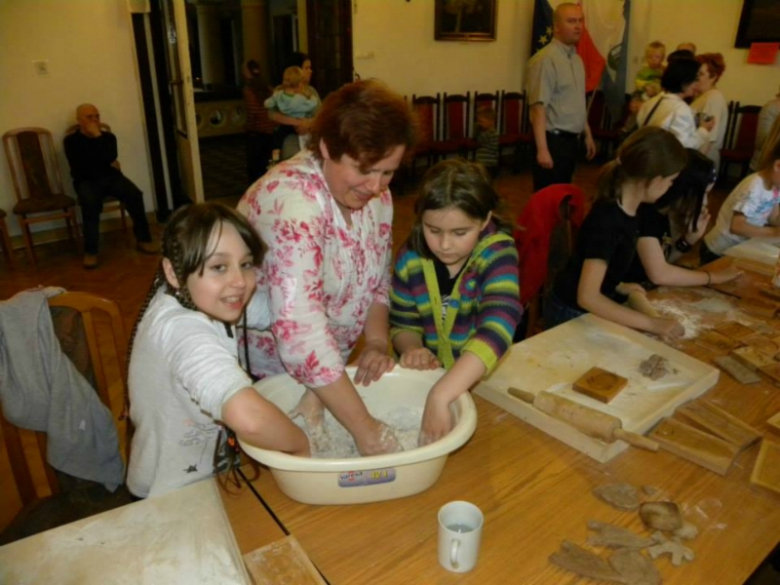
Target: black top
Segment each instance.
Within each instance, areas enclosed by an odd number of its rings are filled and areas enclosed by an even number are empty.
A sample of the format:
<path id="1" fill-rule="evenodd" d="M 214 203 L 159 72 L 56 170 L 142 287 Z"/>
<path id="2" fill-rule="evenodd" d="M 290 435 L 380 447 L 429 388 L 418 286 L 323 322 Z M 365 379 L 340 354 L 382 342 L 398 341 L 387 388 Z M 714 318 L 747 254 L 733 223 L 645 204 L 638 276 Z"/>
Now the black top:
<path id="1" fill-rule="evenodd" d="M 638 238 L 648 237 L 657 239 L 662 248 L 665 260 L 669 258 L 673 248 L 673 243 L 671 233 L 671 225 L 668 215 L 660 213 L 654 205 L 648 204 L 641 204 L 637 212 L 638 230 Z M 625 278 L 624 282 L 633 282 L 643 284 L 651 284 L 638 254 L 637 253 Z"/>
<path id="2" fill-rule="evenodd" d="M 84 181 L 101 178 L 115 174 L 122 174 L 119 170 L 110 165 L 118 158 L 117 139 L 112 133 L 104 132 L 98 137 L 89 137 L 78 130 L 64 139 L 65 152 L 70 165 L 71 171 L 75 186 Z"/>
<path id="3" fill-rule="evenodd" d="M 451 298 L 454 285 L 467 263 L 464 263 L 459 272 L 454 276 L 450 276 L 448 267 L 436 257 L 434 255 L 432 259 L 434 265 L 442 306 L 442 313 L 441 317 L 442 321 L 446 315 L 447 309 Z"/>
<path id="4" fill-rule="evenodd" d="M 583 310 L 577 303 L 577 289 L 585 259 L 601 259 L 606 261 L 608 265 L 601 288 L 601 293 L 614 300 L 621 300 L 619 295 L 615 292 L 615 288 L 625 277 L 635 256 L 638 231 L 636 218 L 626 214 L 615 200 L 596 202 L 582 224 L 576 246 L 566 266 L 556 277 L 553 288 L 556 296 L 567 305 Z"/>

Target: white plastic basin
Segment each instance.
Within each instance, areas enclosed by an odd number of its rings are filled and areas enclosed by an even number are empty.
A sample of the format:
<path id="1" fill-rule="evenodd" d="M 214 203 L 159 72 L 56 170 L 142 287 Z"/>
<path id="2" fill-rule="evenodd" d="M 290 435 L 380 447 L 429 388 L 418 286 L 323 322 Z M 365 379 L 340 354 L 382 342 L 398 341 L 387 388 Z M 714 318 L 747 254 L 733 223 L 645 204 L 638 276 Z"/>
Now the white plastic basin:
<path id="1" fill-rule="evenodd" d="M 452 431 L 443 439 L 423 447 L 397 453 L 365 457 L 333 459 L 309 459 L 260 448 L 241 442 L 242 449 L 252 458 L 269 467 L 279 488 L 292 499 L 306 504 L 349 504 L 373 502 L 403 497 L 419 493 L 433 485 L 440 475 L 449 453 L 466 443 L 476 428 L 476 409 L 470 394 L 464 393 L 451 406 L 456 423 Z M 370 413 L 381 420 L 384 413 L 400 406 L 423 409 L 428 392 L 433 385 L 443 374 L 444 370 L 421 371 L 409 370 L 398 367 L 367 387 L 357 387 Z M 306 389 L 285 373 L 259 381 L 255 386 L 258 392 L 287 413 L 294 408 Z M 351 379 L 354 375 L 355 367 L 346 369 Z"/>

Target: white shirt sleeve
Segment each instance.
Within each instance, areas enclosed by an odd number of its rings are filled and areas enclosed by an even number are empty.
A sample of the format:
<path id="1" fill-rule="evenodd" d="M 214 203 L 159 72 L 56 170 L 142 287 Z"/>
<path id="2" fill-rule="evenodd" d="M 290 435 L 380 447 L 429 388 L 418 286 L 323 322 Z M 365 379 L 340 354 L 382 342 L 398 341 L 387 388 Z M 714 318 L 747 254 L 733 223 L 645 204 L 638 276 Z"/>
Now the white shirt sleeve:
<path id="1" fill-rule="evenodd" d="M 237 340 L 229 339 L 223 341 L 215 329 L 224 325 L 212 321 L 204 315 L 192 312 L 192 315 L 175 317 L 168 322 L 163 331 L 163 349 L 167 363 L 171 366 L 172 374 L 202 410 L 217 420 L 221 419 L 223 405 L 239 390 L 252 385 L 251 379 L 239 364 L 237 354 Z M 232 352 L 228 349 L 226 341 L 234 343 L 235 347 Z"/>

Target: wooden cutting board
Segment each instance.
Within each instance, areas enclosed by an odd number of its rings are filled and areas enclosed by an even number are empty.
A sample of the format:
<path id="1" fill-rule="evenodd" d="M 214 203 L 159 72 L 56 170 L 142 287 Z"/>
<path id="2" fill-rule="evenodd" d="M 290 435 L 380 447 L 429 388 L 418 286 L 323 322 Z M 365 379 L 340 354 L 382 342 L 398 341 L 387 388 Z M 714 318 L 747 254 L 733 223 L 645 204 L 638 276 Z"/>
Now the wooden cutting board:
<path id="1" fill-rule="evenodd" d="M 623 440 L 609 443 L 587 435 L 563 421 L 554 418 L 531 405 L 509 395 L 508 387 L 519 387 L 536 395 L 546 391 L 620 419 L 624 430 L 644 434 L 664 417 L 671 416 L 676 408 L 703 394 L 717 382 L 719 370 L 646 335 L 587 313 L 578 318 L 543 332 L 511 347 L 494 371 L 474 389 L 474 393 L 491 402 L 512 415 L 598 461 L 605 463 L 629 447 Z M 574 391 L 573 383 L 592 367 L 599 367 L 627 379 L 629 384 L 608 404 Z M 640 372 L 641 364 L 654 354 L 666 358 L 674 371 L 659 379 L 652 380 Z"/>
<path id="2" fill-rule="evenodd" d="M 280 584 L 309 585 L 325 585 L 325 582 L 296 539 L 290 535 L 244 555 L 244 561 L 255 585 L 276 585 Z"/>

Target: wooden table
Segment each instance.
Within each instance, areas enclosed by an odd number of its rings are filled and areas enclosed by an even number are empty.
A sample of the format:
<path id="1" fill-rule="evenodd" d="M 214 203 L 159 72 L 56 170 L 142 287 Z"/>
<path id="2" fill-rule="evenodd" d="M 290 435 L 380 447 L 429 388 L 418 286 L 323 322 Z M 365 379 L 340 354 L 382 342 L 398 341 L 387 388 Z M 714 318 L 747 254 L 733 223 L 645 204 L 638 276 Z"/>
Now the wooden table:
<path id="1" fill-rule="evenodd" d="M 476 434 L 461 450 L 451 455 L 439 481 L 425 493 L 398 500 L 354 506 L 311 506 L 295 502 L 280 492 L 266 469 L 252 484 L 294 536 L 331 584 L 402 583 L 520 583 L 524 585 L 575 582 L 577 578 L 551 565 L 547 560 L 565 538 L 583 545 L 588 535 L 587 522 L 593 519 L 644 532 L 637 513 L 618 511 L 591 496 L 592 488 L 610 482 L 627 482 L 637 486 L 651 485 L 661 489 L 655 499 L 667 498 L 679 503 L 686 519 L 698 526 L 701 534 L 689 544 L 698 558 L 682 567 L 672 567 L 668 555 L 656 561 L 666 584 L 742 584 L 777 544 L 780 533 L 780 496 L 748 483 L 758 450 L 756 444 L 741 454 L 726 478 L 665 452 L 652 453 L 631 448 L 605 465 L 597 463 L 482 399 L 475 397 L 479 415 Z M 459 499 L 472 501 L 486 514 L 479 562 L 472 572 L 459 575 L 447 572 L 437 562 L 437 511 L 444 503 Z M 723 372 L 717 385 L 704 396 L 763 432 L 769 433 L 765 420 L 780 409 L 780 389 L 766 382 L 743 387 Z M 228 510 L 239 543 L 251 537 L 252 523 L 247 520 L 258 508 L 246 497 Z M 683 350 L 707 362 L 714 354 L 687 341 Z"/>

